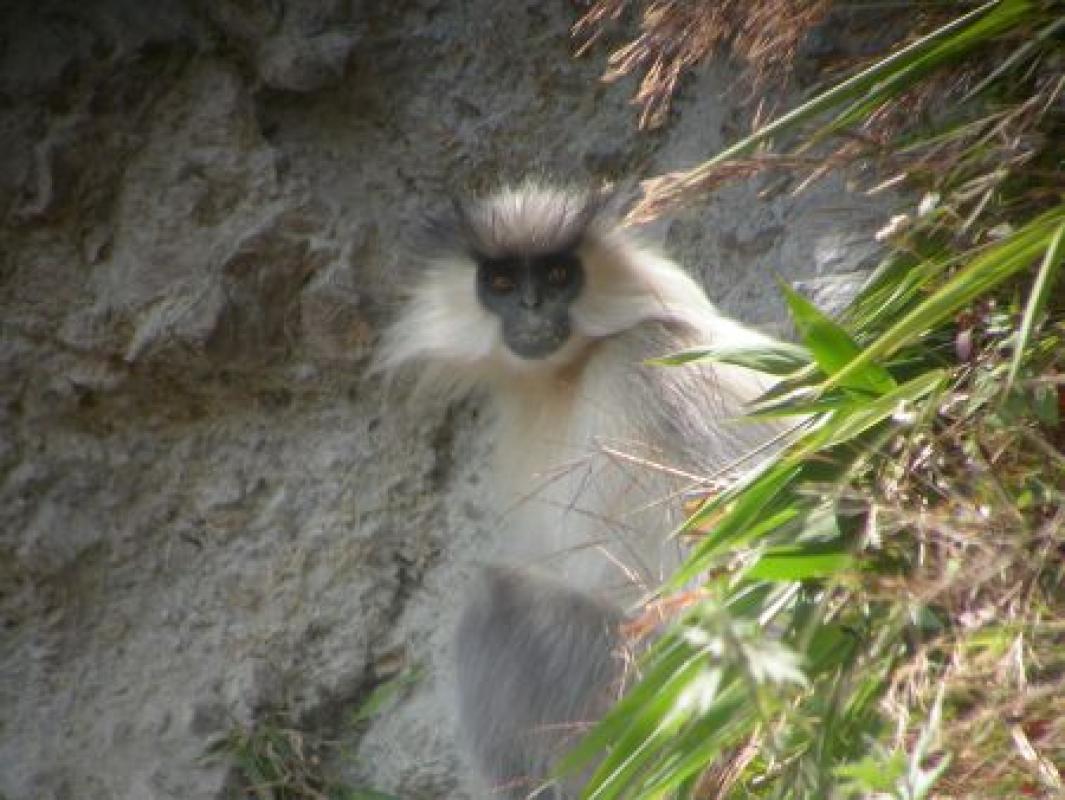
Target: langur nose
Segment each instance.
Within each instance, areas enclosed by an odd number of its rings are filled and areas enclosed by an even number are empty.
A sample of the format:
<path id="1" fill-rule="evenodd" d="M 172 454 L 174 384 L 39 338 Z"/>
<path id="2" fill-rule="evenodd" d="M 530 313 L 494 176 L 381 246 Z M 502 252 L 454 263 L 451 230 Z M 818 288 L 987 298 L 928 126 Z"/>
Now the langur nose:
<path id="1" fill-rule="evenodd" d="M 541 302 L 541 294 L 533 282 L 528 281 L 523 283 L 521 290 L 521 295 L 520 300 L 521 304 L 524 308 L 533 309 L 538 307 Z"/>

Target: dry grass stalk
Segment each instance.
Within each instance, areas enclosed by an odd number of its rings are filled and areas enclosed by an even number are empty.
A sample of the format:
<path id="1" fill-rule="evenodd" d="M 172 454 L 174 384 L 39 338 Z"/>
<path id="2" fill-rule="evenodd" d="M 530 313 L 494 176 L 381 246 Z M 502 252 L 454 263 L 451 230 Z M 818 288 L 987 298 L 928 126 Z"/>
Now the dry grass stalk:
<path id="1" fill-rule="evenodd" d="M 925 609 L 941 622 L 895 672 L 881 705 L 898 730 L 896 746 L 910 752 L 921 721 L 910 719 L 914 709 L 929 709 L 938 693 L 945 692 L 947 708 L 940 733 L 940 745 L 953 759 L 939 784 L 936 797 L 1061 797 L 1065 789 L 1065 556 L 1065 443 L 1059 430 L 1033 428 L 1030 421 L 1010 423 L 991 414 L 994 404 L 972 403 L 983 376 L 1001 370 L 1003 355 L 988 334 L 969 371 L 941 406 L 940 425 L 911 438 L 880 481 L 876 512 L 881 542 L 898 538 L 902 551 L 917 554 L 907 574 L 866 582 L 867 599 L 897 604 L 902 596 L 913 609 Z M 1045 445 L 1042 449 L 1030 446 L 1033 433 Z"/>
<path id="2" fill-rule="evenodd" d="M 697 2 L 693 0 L 652 0 L 643 4 L 639 36 L 612 53 L 603 79 L 608 82 L 638 71 L 644 72 L 633 103 L 641 107 L 639 128 L 650 129 L 662 125 L 668 117 L 672 98 L 683 75 L 702 60 L 729 48 L 748 63 L 755 88 L 785 75 L 793 64 L 798 47 L 808 31 L 823 20 L 833 4 L 831 0 L 720 0 L 716 2 Z M 573 28 L 574 37 L 584 40 L 579 52 L 584 52 L 601 37 L 606 27 L 621 16 L 629 0 L 597 0 Z"/>
<path id="3" fill-rule="evenodd" d="M 820 169 L 825 165 L 825 158 L 797 155 L 778 155 L 766 153 L 743 159 L 734 159 L 714 165 L 710 168 L 669 173 L 641 182 L 642 197 L 623 220 L 626 225 L 639 225 L 655 219 L 667 210 L 686 203 L 712 192 L 722 186 L 738 180 L 745 180 L 762 173 L 775 170 Z"/>

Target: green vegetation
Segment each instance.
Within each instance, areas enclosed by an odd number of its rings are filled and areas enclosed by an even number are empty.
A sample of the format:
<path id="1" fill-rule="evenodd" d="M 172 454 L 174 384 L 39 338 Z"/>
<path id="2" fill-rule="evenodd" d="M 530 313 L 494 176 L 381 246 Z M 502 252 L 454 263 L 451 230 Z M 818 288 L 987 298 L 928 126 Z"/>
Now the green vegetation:
<path id="1" fill-rule="evenodd" d="M 238 785 L 236 797 L 242 800 L 399 800 L 393 795 L 367 788 L 355 787 L 328 778 L 333 771 L 325 766 L 337 749 L 336 744 L 318 739 L 305 731 L 287 714 L 273 711 L 249 727 L 236 725 L 209 746 L 207 759 L 223 759 L 235 769 Z M 422 674 L 419 668 L 408 668 L 376 686 L 350 715 L 346 724 L 353 729 L 363 725 L 384 711 L 400 696 L 419 680 Z"/>
<path id="2" fill-rule="evenodd" d="M 322 775 L 322 746 L 296 727 L 279 717 L 265 720 L 250 728 L 235 726 L 226 736 L 215 743 L 210 754 L 227 757 L 232 762 L 239 775 L 241 785 L 237 796 L 246 800 L 346 800 L 351 796 L 345 787 L 328 785 Z"/>
<path id="3" fill-rule="evenodd" d="M 784 289 L 800 342 L 768 351 L 683 353 L 663 361 L 714 359 L 756 366 L 780 379 L 752 413 L 794 419 L 795 437 L 775 458 L 700 506 L 682 532 L 694 540 L 690 557 L 634 632 L 655 628 L 664 608 L 673 616 L 664 633 L 645 646 L 631 691 L 558 767 L 564 771 L 595 764 L 585 798 L 948 798 L 1060 797 L 1065 791 L 1065 307 L 1060 274 L 1065 251 L 1065 11 L 1059 2 L 1000 0 L 979 5 L 918 3 L 903 10 L 920 27 L 911 40 L 695 169 L 648 182 L 634 218 L 650 216 L 726 182 L 771 170 L 795 171 L 805 184 L 833 169 L 857 165 L 920 201 L 881 233 L 891 252 L 840 320 L 829 319 L 803 298 Z M 821 9 L 803 21 L 814 25 L 832 4 L 760 0 L 752 12 Z M 784 133 L 799 142 L 774 151 Z"/>

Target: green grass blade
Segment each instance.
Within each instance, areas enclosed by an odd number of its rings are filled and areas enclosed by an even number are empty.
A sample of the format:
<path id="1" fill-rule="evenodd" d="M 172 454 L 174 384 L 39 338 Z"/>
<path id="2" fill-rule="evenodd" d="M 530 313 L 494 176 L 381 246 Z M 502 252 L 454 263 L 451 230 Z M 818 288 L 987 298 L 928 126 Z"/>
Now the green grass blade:
<path id="1" fill-rule="evenodd" d="M 911 306 L 927 283 L 958 263 L 958 257 L 950 257 L 941 251 L 929 253 L 896 253 L 877 268 L 844 315 L 854 330 L 859 333 L 883 327 L 883 321 L 895 320 Z"/>
<path id="2" fill-rule="evenodd" d="M 1042 262 L 1035 279 L 1022 321 L 1015 338 L 1013 356 L 1008 374 L 1004 386 L 1004 393 L 1008 393 L 1015 381 L 1038 319 L 1046 303 L 1053 281 L 1065 255 L 1065 223 L 1062 223 L 1051 237 Z"/>
<path id="3" fill-rule="evenodd" d="M 903 345 L 915 341 L 927 331 L 976 298 L 1028 266 L 1040 253 L 1045 251 L 1054 232 L 1065 220 L 1065 206 L 1059 206 L 1034 220 L 1007 239 L 983 252 L 938 290 L 905 315 L 869 345 L 851 362 L 824 382 L 822 388 L 845 384 L 852 374 L 861 372 L 869 364 L 874 363 L 890 355 Z"/>
<path id="4" fill-rule="evenodd" d="M 721 536 L 718 530 L 714 530 L 706 543 L 692 558 L 698 560 L 694 565 L 697 571 L 702 571 L 710 566 L 710 562 L 727 544 L 730 549 L 740 547 L 749 542 L 756 541 L 780 529 L 785 525 L 799 519 L 802 513 L 801 509 L 796 506 L 788 506 L 744 529 L 737 535 L 727 539 Z"/>
<path id="5" fill-rule="evenodd" d="M 907 382 L 891 392 L 864 403 L 856 404 L 852 410 L 838 412 L 825 424 L 797 443 L 794 449 L 785 456 L 784 464 L 794 465 L 824 450 L 849 442 L 889 417 L 901 407 L 909 405 L 929 394 L 943 384 L 949 374 L 944 370 L 931 370 Z"/>
<path id="6" fill-rule="evenodd" d="M 826 111 L 873 88 L 916 58 L 934 49 L 944 40 L 948 39 L 972 24 L 1000 4 L 1000 0 L 994 0 L 981 6 L 921 38 L 852 77 L 838 84 L 731 146 L 712 158 L 696 167 L 689 174 L 691 180 L 696 181 L 706 177 L 716 166 L 735 157 L 745 155 L 767 140 L 816 117 Z"/>
<path id="7" fill-rule="evenodd" d="M 351 715 L 351 723 L 357 724 L 368 720 L 378 715 L 384 707 L 421 679 L 421 670 L 415 668 L 405 670 L 374 688 L 366 699 Z"/>
<path id="8" fill-rule="evenodd" d="M 898 68 L 885 75 L 884 79 L 871 88 L 868 96 L 857 101 L 810 139 L 812 143 L 868 117 L 887 100 L 896 97 L 914 86 L 926 75 L 946 64 L 953 62 L 1029 18 L 1035 8 L 1029 0 L 1000 0 L 986 13 L 935 42 L 932 47 L 898 63 Z"/>
<path id="9" fill-rule="evenodd" d="M 1065 27 L 1065 13 L 1042 29 L 1029 41 L 1020 47 L 1003 61 L 994 71 L 987 76 L 976 86 L 967 92 L 962 102 L 966 102 L 983 92 L 991 86 L 1001 80 L 1005 75 L 1034 54 Z"/>
<path id="10" fill-rule="evenodd" d="M 777 419 L 796 416 L 806 417 L 815 414 L 831 412 L 849 404 L 853 400 L 843 397 L 833 397 L 829 398 L 821 398 L 811 402 L 806 402 L 790 398 L 782 402 L 763 405 L 758 406 L 745 415 L 745 419 L 755 420 L 762 419 Z"/>

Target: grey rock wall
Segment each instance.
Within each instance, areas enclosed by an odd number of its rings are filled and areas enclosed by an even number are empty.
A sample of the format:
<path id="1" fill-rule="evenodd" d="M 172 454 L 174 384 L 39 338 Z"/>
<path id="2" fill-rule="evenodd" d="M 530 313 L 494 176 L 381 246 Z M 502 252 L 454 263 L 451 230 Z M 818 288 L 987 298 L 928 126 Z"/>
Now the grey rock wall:
<path id="1" fill-rule="evenodd" d="M 447 704 L 449 625 L 471 565 L 496 532 L 484 513 L 478 480 L 490 447 L 477 433 L 479 409 L 407 405 L 366 374 L 375 338 L 400 293 L 410 221 L 450 191 L 475 189 L 535 171 L 621 183 L 693 163 L 718 149 L 747 124 L 735 67 L 713 64 L 686 85 L 670 126 L 656 133 L 636 133 L 628 86 L 599 84 L 603 53 L 575 61 L 567 34 L 576 10 L 566 2 L 267 0 L 97 0 L 0 3 L 0 796 L 7 800 L 202 799 L 235 796 L 235 775 L 226 759 L 204 759 L 208 744 L 236 727 L 272 721 L 339 743 L 322 766 L 332 779 L 412 798 L 484 797 L 462 763 Z M 703 278 L 722 306 L 751 322 L 780 325 L 775 276 L 821 284 L 867 263 L 880 210 L 828 182 L 797 198 L 759 185 L 726 189 L 705 208 L 651 231 Z M 350 717 L 374 685 L 414 665 L 422 668 L 415 686 L 367 728 Z"/>

